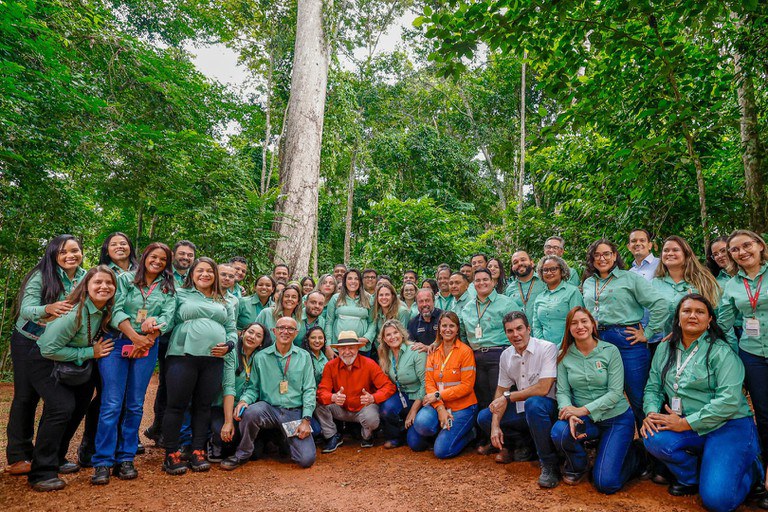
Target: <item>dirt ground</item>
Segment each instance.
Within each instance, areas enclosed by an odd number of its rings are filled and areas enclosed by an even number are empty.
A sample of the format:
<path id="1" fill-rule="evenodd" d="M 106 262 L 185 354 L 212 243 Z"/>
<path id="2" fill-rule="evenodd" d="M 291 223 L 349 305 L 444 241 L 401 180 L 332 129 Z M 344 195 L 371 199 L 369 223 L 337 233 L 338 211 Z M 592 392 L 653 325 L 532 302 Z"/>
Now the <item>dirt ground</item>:
<path id="1" fill-rule="evenodd" d="M 514 463 L 504 466 L 496 464 L 492 457 L 483 457 L 469 450 L 455 459 L 442 461 L 435 459 L 431 452 L 415 453 L 405 447 L 385 451 L 379 442 L 375 448 L 363 450 L 351 439 L 345 439 L 345 445 L 333 454 L 318 454 L 317 462 L 311 468 L 303 470 L 287 461 L 269 459 L 252 462 L 232 472 L 224 471 L 215 466 L 207 473 L 168 476 L 161 471 L 163 451 L 148 445 L 147 454 L 137 457 L 138 479 L 124 482 L 113 478 L 108 486 L 94 487 L 89 484 L 92 468 L 62 477 L 70 484 L 62 491 L 42 494 L 30 490 L 25 478 L 0 473 L 0 503 L 3 511 L 31 511 L 54 510 L 63 512 L 90 510 L 113 511 L 192 511 L 234 509 L 262 511 L 312 511 L 357 510 L 386 512 L 450 510 L 460 511 L 513 509 L 517 512 L 606 511 L 622 510 L 632 512 L 664 510 L 668 512 L 703 510 L 698 497 L 675 498 L 668 495 L 664 486 L 634 481 L 614 496 L 599 495 L 587 481 L 573 488 L 562 484 L 553 490 L 541 490 L 537 484 L 539 469 L 532 463 Z M 5 431 L 13 389 L 12 385 L 4 384 L 0 386 L 0 446 L 4 465 Z M 154 378 L 145 403 L 152 404 L 156 385 Z M 149 424 L 153 413 L 149 404 L 142 429 Z M 77 444 L 75 440 L 69 450 L 73 460 Z"/>

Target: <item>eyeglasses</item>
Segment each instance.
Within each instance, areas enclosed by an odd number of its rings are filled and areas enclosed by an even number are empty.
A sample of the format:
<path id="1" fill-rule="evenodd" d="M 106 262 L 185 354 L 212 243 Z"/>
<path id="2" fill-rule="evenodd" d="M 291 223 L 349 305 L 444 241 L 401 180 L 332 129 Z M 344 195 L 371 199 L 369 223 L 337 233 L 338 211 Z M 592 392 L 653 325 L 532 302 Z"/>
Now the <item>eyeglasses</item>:
<path id="1" fill-rule="evenodd" d="M 542 274 L 553 274 L 559 271 L 561 267 L 558 266 L 554 267 L 545 267 L 541 268 Z"/>
<path id="2" fill-rule="evenodd" d="M 377 276 L 364 276 L 363 279 L 369 280 L 373 280 L 377 279 Z"/>
<path id="3" fill-rule="evenodd" d="M 564 248 L 558 245 L 545 244 L 544 247 L 545 250 L 561 250 Z"/>
<path id="4" fill-rule="evenodd" d="M 279 332 L 283 332 L 292 333 L 297 332 L 298 329 L 294 327 L 286 326 L 277 326 L 276 325 L 275 330 Z"/>
<path id="5" fill-rule="evenodd" d="M 747 241 L 739 247 L 735 246 L 731 247 L 727 250 L 732 254 L 737 254 L 741 252 L 741 251 L 748 252 L 754 247 L 755 243 L 754 241 Z"/>
<path id="6" fill-rule="evenodd" d="M 712 252 L 712 255 L 713 257 L 724 256 L 727 254 L 727 250 L 724 248 L 717 251 Z"/>
<path id="7" fill-rule="evenodd" d="M 594 256 L 595 260 L 603 259 L 604 260 L 608 260 L 612 257 L 614 253 L 611 251 L 605 251 L 607 252 L 599 253 L 595 253 Z"/>

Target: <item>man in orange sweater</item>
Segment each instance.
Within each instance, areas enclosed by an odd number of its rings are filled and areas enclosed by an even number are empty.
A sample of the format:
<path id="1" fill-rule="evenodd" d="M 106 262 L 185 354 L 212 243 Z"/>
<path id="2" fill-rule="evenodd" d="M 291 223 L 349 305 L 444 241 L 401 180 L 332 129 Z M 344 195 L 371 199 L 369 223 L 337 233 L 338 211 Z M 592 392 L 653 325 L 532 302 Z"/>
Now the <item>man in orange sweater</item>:
<path id="1" fill-rule="evenodd" d="M 373 360 L 358 354 L 360 347 L 366 343 L 361 343 L 354 331 L 342 331 L 336 344 L 330 346 L 338 350 L 339 356 L 326 364 L 317 391 L 318 406 L 315 412 L 321 426 L 322 433 L 327 443 L 322 453 L 331 453 L 343 443 L 343 437 L 338 433 L 334 420 L 360 423 L 362 436 L 361 447 L 368 448 L 373 447 L 373 432 L 379 425 L 378 405 L 392 396 L 396 392 L 396 387 L 389 378 Z"/>

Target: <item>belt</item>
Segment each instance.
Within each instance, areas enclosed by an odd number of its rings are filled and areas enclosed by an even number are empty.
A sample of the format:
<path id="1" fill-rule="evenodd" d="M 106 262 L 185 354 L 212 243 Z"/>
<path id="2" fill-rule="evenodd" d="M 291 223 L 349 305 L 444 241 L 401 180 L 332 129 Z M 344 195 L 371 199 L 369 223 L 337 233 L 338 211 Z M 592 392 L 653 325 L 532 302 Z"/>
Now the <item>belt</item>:
<path id="1" fill-rule="evenodd" d="M 505 350 L 508 347 L 504 346 L 496 346 L 492 347 L 481 347 L 473 350 L 476 352 L 483 352 L 483 353 L 491 351 Z"/>
<path id="2" fill-rule="evenodd" d="M 639 326 L 640 322 L 636 323 L 633 323 L 624 325 L 614 324 L 602 325 L 598 325 L 598 331 L 600 332 L 612 329 L 624 329 L 628 327 L 634 327 Z"/>

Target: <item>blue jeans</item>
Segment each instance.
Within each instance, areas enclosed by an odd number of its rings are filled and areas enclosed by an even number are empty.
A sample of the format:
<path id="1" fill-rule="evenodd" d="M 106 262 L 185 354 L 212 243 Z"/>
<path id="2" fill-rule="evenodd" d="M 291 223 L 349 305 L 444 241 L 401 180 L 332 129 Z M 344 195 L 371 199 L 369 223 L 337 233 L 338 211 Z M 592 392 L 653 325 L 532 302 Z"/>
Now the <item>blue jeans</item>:
<path id="1" fill-rule="evenodd" d="M 744 365 L 745 371 L 745 383 L 751 399 L 754 410 L 760 442 L 764 456 L 768 450 L 768 359 L 748 353 L 740 349 L 739 355 Z"/>
<path id="2" fill-rule="evenodd" d="M 477 410 L 476 404 L 457 411 L 453 411 L 453 426 L 449 429 L 442 429 L 439 423 L 437 411 L 430 405 L 421 408 L 417 414 L 412 428 L 408 430 L 407 441 L 410 448 L 415 451 L 425 451 L 429 446 L 429 441 L 434 438 L 434 455 L 441 459 L 457 456 L 475 436 L 472 428 L 475 420 L 475 414 Z"/>
<path id="3" fill-rule="evenodd" d="M 650 370 L 651 355 L 647 343 L 639 343 L 632 345 L 627 339 L 624 327 L 617 326 L 598 331 L 601 339 L 614 345 L 619 349 L 624 369 L 624 389 L 634 416 L 637 427 L 639 429 L 645 416 L 643 409 L 643 400 L 644 390 Z"/>
<path id="4" fill-rule="evenodd" d="M 555 400 L 549 397 L 533 396 L 525 400 L 525 411 L 519 414 L 514 403 L 508 404 L 504 414 L 500 420 L 500 426 L 504 435 L 514 441 L 523 438 L 533 437 L 533 441 L 541 464 L 553 466 L 558 463 L 558 457 L 550 436 L 553 424 L 557 419 L 557 405 Z M 479 413 L 477 420 L 478 425 L 490 438 L 492 415 L 490 411 L 487 407 Z"/>
<path id="5" fill-rule="evenodd" d="M 759 449 L 755 426 L 752 417 L 727 420 L 724 425 L 707 434 L 700 435 L 693 431 L 676 432 L 668 431 L 660 431 L 644 440 L 645 447 L 652 455 L 662 461 L 674 475 L 678 482 L 685 485 L 699 485 L 703 505 L 710 511 L 732 511 L 742 503 L 753 486 L 762 481 L 763 473 L 759 458 Z"/>
<path id="6" fill-rule="evenodd" d="M 382 432 L 386 440 L 395 442 L 400 445 L 406 433 L 405 424 L 405 419 L 410 411 L 414 401 L 409 399 L 404 393 L 407 408 L 404 408 L 400 397 L 400 393 L 396 393 L 379 405 L 379 416 L 380 414 Z"/>
<path id="7" fill-rule="evenodd" d="M 96 438 L 96 452 L 92 459 L 93 466 L 112 466 L 117 463 L 133 460 L 136 453 L 139 427 L 142 419 L 145 394 L 157 361 L 158 343 L 154 344 L 146 357 L 134 359 L 121 357 L 122 347 L 131 344 L 130 340 L 121 335 L 114 339 L 114 348 L 108 356 L 97 360 L 102 381 L 102 399 Z M 125 411 L 121 424 L 120 420 L 123 407 Z"/>
<path id="8" fill-rule="evenodd" d="M 634 429 L 634 416 L 629 409 L 623 413 L 613 418 L 595 422 L 588 416 L 581 417 L 585 424 L 587 436 L 585 440 L 600 439 L 597 454 L 593 469 L 593 484 L 598 491 L 607 494 L 612 494 L 620 490 L 639 468 L 641 463 L 640 456 L 633 445 Z M 572 437 L 568 421 L 558 420 L 551 430 L 552 441 L 559 452 L 563 453 L 566 459 L 565 473 L 578 474 L 585 472 L 588 468 L 588 457 L 581 440 L 577 441 Z"/>

